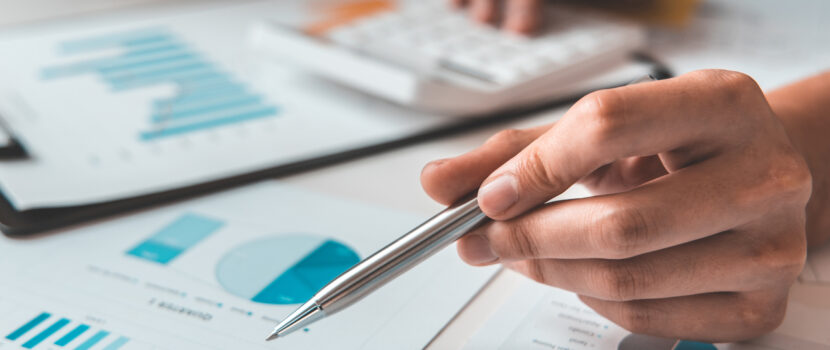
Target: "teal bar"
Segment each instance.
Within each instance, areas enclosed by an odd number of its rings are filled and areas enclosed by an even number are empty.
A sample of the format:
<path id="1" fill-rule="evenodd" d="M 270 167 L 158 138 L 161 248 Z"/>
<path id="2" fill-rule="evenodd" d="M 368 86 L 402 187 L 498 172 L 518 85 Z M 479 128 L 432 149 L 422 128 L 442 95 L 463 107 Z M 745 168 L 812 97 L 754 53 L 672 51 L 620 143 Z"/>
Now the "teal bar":
<path id="1" fill-rule="evenodd" d="M 224 222 L 201 216 L 194 214 L 185 214 L 172 223 L 168 225 L 146 240 L 129 250 L 127 254 L 150 261 L 162 264 L 167 264 L 186 250 L 194 246 L 212 234 L 222 226 Z"/>
<path id="2" fill-rule="evenodd" d="M 119 349 L 127 343 L 128 343 L 130 339 L 126 337 L 122 336 L 117 339 L 105 347 L 103 350 L 117 350 Z"/>
<path id="3" fill-rule="evenodd" d="M 154 106 L 157 110 L 195 103 L 200 103 L 204 100 L 213 100 L 217 98 L 234 98 L 248 94 L 246 89 L 243 85 L 227 84 L 215 85 L 189 91 L 180 91 L 178 96 L 171 98 L 161 99 L 154 102 Z"/>
<path id="4" fill-rule="evenodd" d="M 190 71 L 177 72 L 169 73 L 165 76 L 150 77 L 142 79 L 130 81 L 126 83 L 116 84 L 112 84 L 112 90 L 116 92 L 163 83 L 178 83 L 184 81 L 197 81 L 207 79 L 214 79 L 216 78 L 227 77 L 227 75 L 216 71 L 212 66 L 211 68 L 201 69 Z"/>
<path id="5" fill-rule="evenodd" d="M 125 46 L 132 47 L 158 43 L 168 41 L 173 41 L 174 39 L 171 35 L 161 30 L 156 29 L 146 30 L 132 31 L 103 36 L 84 39 L 66 42 L 61 45 L 62 52 L 67 54 L 98 50 Z"/>
<path id="6" fill-rule="evenodd" d="M 133 81 L 137 81 L 167 76 L 177 73 L 199 70 L 206 70 L 211 69 L 211 65 L 201 61 L 184 61 L 169 65 L 162 65 L 149 69 L 132 71 L 120 72 L 116 75 L 112 74 L 104 74 L 104 78 L 108 80 L 112 85 L 127 84 Z"/>
<path id="7" fill-rule="evenodd" d="M 70 321 L 64 318 L 61 318 L 49 327 L 32 338 L 23 344 L 22 347 L 27 349 L 31 349 L 33 348 L 68 324 Z"/>
<path id="8" fill-rule="evenodd" d="M 278 111 L 276 107 L 267 107 L 260 109 L 241 113 L 203 121 L 166 128 L 155 131 L 150 131 L 142 132 L 140 136 L 141 140 L 148 141 L 165 137 L 177 135 L 185 133 L 227 125 L 276 115 Z"/>
<path id="9" fill-rule="evenodd" d="M 188 50 L 185 44 L 179 43 L 163 43 L 163 44 L 155 46 L 144 47 L 131 50 L 123 54 L 126 57 L 131 57 L 142 56 L 161 53 L 162 52 L 168 52 L 172 51 L 181 52 Z"/>
<path id="10" fill-rule="evenodd" d="M 31 330 L 50 317 L 51 317 L 51 314 L 45 312 L 40 314 L 19 328 L 13 332 L 6 336 L 6 339 L 13 341 L 17 340 L 19 338 Z"/>
<path id="11" fill-rule="evenodd" d="M 89 73 L 93 71 L 114 70 L 119 67 L 139 67 L 151 63 L 169 61 L 180 59 L 187 59 L 198 55 L 185 50 L 133 56 L 126 55 L 102 59 L 98 59 L 82 62 L 45 68 L 41 73 L 42 79 L 53 79 L 75 75 Z"/>
<path id="12" fill-rule="evenodd" d="M 94 346 L 110 334 L 108 331 L 101 330 L 74 349 L 79 350 L 87 350 Z"/>
<path id="13" fill-rule="evenodd" d="M 132 60 L 129 62 L 118 64 L 105 65 L 99 68 L 98 69 L 100 73 L 105 74 L 120 71 L 161 64 L 177 61 L 190 60 L 198 59 L 198 55 L 187 52 L 183 52 L 172 55 L 150 58 L 152 59 L 136 60 Z"/>
<path id="14" fill-rule="evenodd" d="M 89 325 L 81 324 L 55 342 L 54 344 L 62 347 L 67 345 L 77 338 L 79 336 L 85 332 L 91 327 L 87 326 Z"/>
<path id="15" fill-rule="evenodd" d="M 157 109 L 156 114 L 153 114 L 152 121 L 157 123 L 166 121 L 218 112 L 224 110 L 260 104 L 263 98 L 259 96 L 244 96 L 239 98 L 222 101 L 222 100 L 217 101 L 213 100 L 208 101 L 204 101 L 202 105 L 190 105 L 182 107 L 174 106 L 166 108 Z"/>

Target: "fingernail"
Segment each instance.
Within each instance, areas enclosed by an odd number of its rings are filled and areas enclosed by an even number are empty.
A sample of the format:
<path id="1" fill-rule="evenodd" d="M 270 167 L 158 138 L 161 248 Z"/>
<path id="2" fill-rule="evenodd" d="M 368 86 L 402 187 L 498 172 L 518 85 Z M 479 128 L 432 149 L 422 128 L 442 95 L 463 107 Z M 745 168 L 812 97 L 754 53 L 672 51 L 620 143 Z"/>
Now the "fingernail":
<path id="1" fill-rule="evenodd" d="M 476 233 L 465 238 L 466 242 L 465 243 L 466 247 L 464 256 L 468 263 L 475 265 L 482 265 L 492 263 L 499 259 L 495 255 L 490 246 L 489 241 L 483 236 Z"/>
<path id="2" fill-rule="evenodd" d="M 514 176 L 508 174 L 504 174 L 487 184 L 479 190 L 478 197 L 479 204 L 483 211 L 496 214 L 500 214 L 506 211 L 518 201 L 518 195 L 517 182 Z"/>

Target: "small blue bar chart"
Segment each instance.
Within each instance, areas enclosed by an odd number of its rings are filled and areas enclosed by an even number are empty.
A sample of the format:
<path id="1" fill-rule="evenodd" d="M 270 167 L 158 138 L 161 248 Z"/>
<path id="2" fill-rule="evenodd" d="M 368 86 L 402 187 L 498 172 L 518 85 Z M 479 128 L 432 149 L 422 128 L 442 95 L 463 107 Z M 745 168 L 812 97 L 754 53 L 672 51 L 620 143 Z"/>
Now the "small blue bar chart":
<path id="1" fill-rule="evenodd" d="M 100 330 L 89 332 L 91 326 L 81 323 L 74 322 L 67 318 L 57 317 L 48 312 L 42 312 L 27 320 L 17 328 L 13 330 L 5 336 L 6 341 L 21 342 L 20 347 L 24 349 L 53 348 L 55 347 L 79 350 L 88 350 L 94 347 L 106 350 L 119 350 L 130 342 L 130 338 L 123 336 L 113 336 L 110 331 Z"/>
<path id="2" fill-rule="evenodd" d="M 342 243 L 332 239 L 306 234 L 284 234 L 252 241 L 232 249 L 217 263 L 216 276 L 221 286 L 231 294 L 259 303 L 270 304 L 293 304 L 305 302 L 317 291 L 337 276 L 347 270 L 360 261 L 360 257 L 354 250 Z"/>
<path id="3" fill-rule="evenodd" d="M 180 37 L 164 29 L 143 29 L 65 42 L 59 48 L 60 54 L 70 59 L 76 56 L 119 51 L 110 57 L 89 59 L 45 68 L 41 73 L 41 78 L 46 81 L 62 79 L 90 74 L 97 76 L 114 94 L 161 84 L 174 84 L 179 92 L 174 96 L 160 98 L 150 102 L 153 113 L 148 117 L 149 128 L 139 132 L 140 141 L 150 141 L 240 123 L 251 120 L 277 116 L 279 112 L 277 107 L 268 103 L 263 96 L 251 90 L 225 70 L 195 50 Z"/>
<path id="4" fill-rule="evenodd" d="M 188 213 L 183 215 L 134 247 L 128 250 L 126 254 L 159 264 L 166 265 L 183 253 L 211 235 L 225 224 L 221 221 L 192 213 Z"/>

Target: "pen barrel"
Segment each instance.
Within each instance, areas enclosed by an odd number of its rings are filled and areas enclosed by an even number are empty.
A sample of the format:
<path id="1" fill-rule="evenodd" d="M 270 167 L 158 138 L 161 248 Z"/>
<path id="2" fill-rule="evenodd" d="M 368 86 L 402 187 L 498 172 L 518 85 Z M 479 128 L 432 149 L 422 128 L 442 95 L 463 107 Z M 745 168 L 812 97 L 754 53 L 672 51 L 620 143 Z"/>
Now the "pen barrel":
<path id="1" fill-rule="evenodd" d="M 480 209 L 476 198 L 471 196 L 449 207 L 348 270 L 319 291 L 315 296 L 317 304 L 328 316 L 354 303 L 454 242 L 468 232 L 489 219 Z"/>

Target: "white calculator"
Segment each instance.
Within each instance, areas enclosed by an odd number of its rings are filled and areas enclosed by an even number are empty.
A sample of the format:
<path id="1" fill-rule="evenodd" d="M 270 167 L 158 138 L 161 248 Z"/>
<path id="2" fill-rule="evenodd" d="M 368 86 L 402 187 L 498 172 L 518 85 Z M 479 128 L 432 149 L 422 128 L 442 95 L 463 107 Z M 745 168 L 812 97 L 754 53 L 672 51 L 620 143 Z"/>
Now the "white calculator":
<path id="1" fill-rule="evenodd" d="M 252 45 L 263 54 L 277 59 L 290 61 L 304 69 L 339 83 L 412 108 L 449 115 L 481 115 L 521 105 L 562 97 L 574 84 L 630 61 L 630 54 L 644 45 L 644 29 L 638 26 L 616 18 L 560 7 L 545 8 L 545 29 L 531 38 L 508 33 L 486 24 L 474 23 L 464 11 L 451 8 L 447 0 L 405 0 L 345 19 L 322 21 L 311 27 L 299 28 L 268 22 L 259 23 L 252 29 Z"/>

